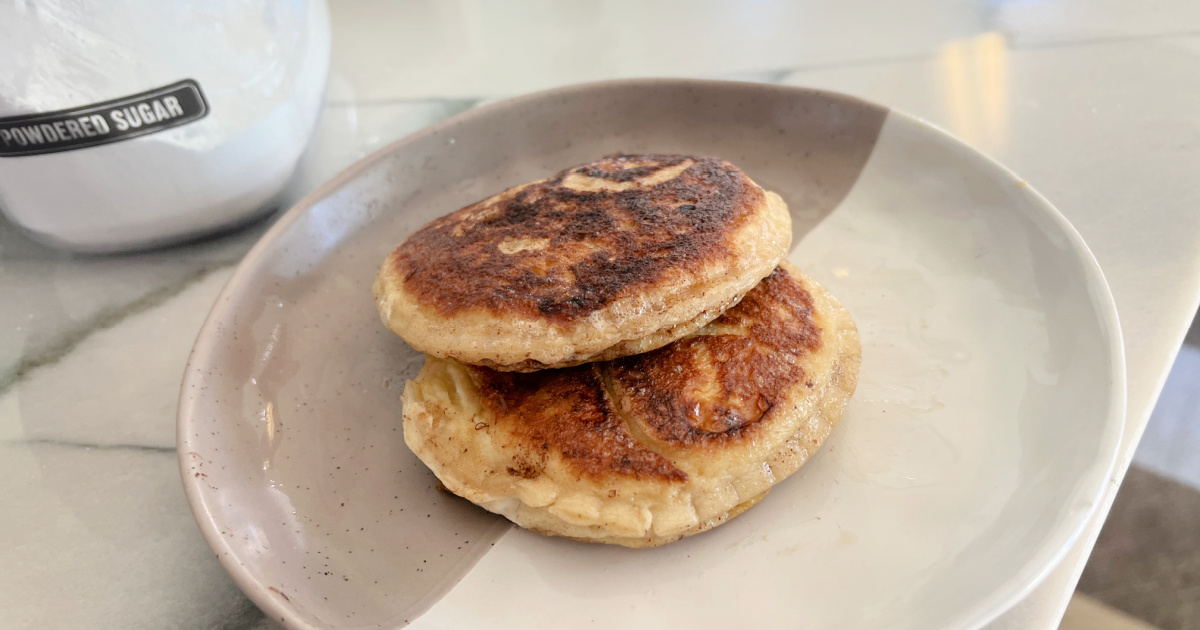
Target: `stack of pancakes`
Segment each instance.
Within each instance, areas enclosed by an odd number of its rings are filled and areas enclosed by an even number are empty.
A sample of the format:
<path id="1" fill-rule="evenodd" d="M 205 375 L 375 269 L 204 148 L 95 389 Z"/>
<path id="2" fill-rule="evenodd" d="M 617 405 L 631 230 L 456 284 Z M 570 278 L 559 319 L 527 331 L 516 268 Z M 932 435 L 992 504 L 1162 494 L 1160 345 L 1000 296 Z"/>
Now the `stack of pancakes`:
<path id="1" fill-rule="evenodd" d="M 550 178 L 515 187 L 434 221 L 414 233 L 385 259 L 373 289 L 384 324 L 427 357 L 424 367 L 402 394 L 405 442 L 449 490 L 532 531 L 634 547 L 660 545 L 714 527 L 754 505 L 774 485 L 797 470 L 825 441 L 855 388 L 860 358 L 857 331 L 848 313 L 832 295 L 785 260 L 791 241 L 791 219 L 782 198 L 761 188 L 737 167 L 721 159 L 670 155 L 619 155 L 567 169 Z"/>

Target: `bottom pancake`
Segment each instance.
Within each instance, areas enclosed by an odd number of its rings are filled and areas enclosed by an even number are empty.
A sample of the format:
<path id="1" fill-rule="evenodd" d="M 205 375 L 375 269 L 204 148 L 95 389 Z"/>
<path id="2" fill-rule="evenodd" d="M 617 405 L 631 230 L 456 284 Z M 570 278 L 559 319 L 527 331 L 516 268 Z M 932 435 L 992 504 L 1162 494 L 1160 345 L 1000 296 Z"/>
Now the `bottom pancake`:
<path id="1" fill-rule="evenodd" d="M 431 357 L 403 394 L 405 442 L 451 491 L 536 532 L 636 547 L 661 545 L 711 528 L 748 509 L 776 484 L 802 466 L 828 437 L 855 387 L 860 360 L 858 334 L 848 313 L 825 289 L 785 262 L 735 306 L 699 331 L 655 351 L 605 362 L 529 373 L 502 372 Z"/>

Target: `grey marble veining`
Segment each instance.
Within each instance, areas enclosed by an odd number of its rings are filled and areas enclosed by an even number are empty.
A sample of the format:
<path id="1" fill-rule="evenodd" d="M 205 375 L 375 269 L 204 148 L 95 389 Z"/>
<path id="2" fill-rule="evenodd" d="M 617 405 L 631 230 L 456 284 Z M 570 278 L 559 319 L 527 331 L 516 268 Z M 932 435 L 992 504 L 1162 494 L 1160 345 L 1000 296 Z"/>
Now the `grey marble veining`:
<path id="1" fill-rule="evenodd" d="M 0 607 L 2 628 L 214 628 L 244 630 L 276 628 L 232 583 L 204 543 L 186 505 L 179 482 L 175 452 L 175 414 L 180 377 L 195 335 L 234 266 L 277 217 L 271 216 L 232 232 L 189 244 L 130 255 L 78 256 L 46 248 L 0 219 L 0 365 L 0 502 L 21 507 L 26 518 L 0 520 L 0 562 Z M 365 107 L 329 106 L 282 203 L 291 203 L 342 168 L 384 144 L 471 106 L 474 99 Z"/>
<path id="2" fill-rule="evenodd" d="M 0 392 L 7 390 L 16 379 L 36 368 L 58 360 L 94 331 L 110 327 L 130 314 L 150 309 L 168 300 L 184 288 L 215 270 L 234 265 L 268 225 L 265 220 L 234 233 L 175 248 L 124 256 L 80 256 L 53 251 L 29 240 L 7 221 L 0 219 L 0 306 Z"/>
<path id="3" fill-rule="evenodd" d="M 232 231 L 183 245 L 127 255 L 91 256 L 59 252 L 34 241 L 0 216 L 0 317 L 0 393 L 6 391 L 19 378 L 37 368 L 58 361 L 94 332 L 112 327 L 130 315 L 156 307 L 213 273 L 234 266 L 278 216 L 273 214 Z M 343 168 L 385 144 L 473 106 L 479 99 L 439 99 L 362 107 L 332 104 L 327 107 L 312 140 L 279 204 L 286 208 Z"/>
<path id="4" fill-rule="evenodd" d="M 195 336 L 217 294 L 231 273 L 229 266 L 203 274 L 185 284 L 160 303 L 144 309 L 126 308 L 121 319 L 106 327 L 95 328 L 73 342 L 66 353 L 30 367 L 0 398 L 0 409 L 14 409 L 11 414 L 0 410 L 0 434 L 9 441 L 40 440 L 69 444 L 123 445 L 170 448 L 175 444 L 174 417 L 182 371 Z M 69 383 L 69 396 L 63 389 Z"/>
<path id="5" fill-rule="evenodd" d="M 85 448 L 47 443 L 0 444 L 0 497 L 6 506 L 22 506 L 21 518 L 0 518 L 0 566 L 6 567 L 0 579 L 0 626 L 20 628 L 232 629 L 248 627 L 262 617 L 223 572 L 196 529 L 180 489 L 174 449 Z"/>

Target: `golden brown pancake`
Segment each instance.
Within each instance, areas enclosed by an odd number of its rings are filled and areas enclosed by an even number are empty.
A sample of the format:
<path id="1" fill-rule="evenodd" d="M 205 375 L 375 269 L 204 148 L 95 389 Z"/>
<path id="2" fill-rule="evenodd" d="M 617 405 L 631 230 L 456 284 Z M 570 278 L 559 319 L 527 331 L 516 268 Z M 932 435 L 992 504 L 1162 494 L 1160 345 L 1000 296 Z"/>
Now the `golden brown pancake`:
<path id="1" fill-rule="evenodd" d="M 860 359 L 857 331 L 847 312 L 827 291 L 785 262 L 725 314 L 695 333 L 650 353 L 563 369 L 524 373 L 503 372 L 432 357 L 403 393 L 404 436 L 408 445 L 451 491 L 536 532 L 637 547 L 665 544 L 718 525 L 759 501 L 772 486 L 799 469 L 827 438 L 855 387 Z"/>
<path id="2" fill-rule="evenodd" d="M 386 258 L 373 289 L 383 322 L 415 348 L 432 355 L 503 370 L 526 371 L 579 364 L 649 351 L 695 331 L 734 304 L 784 257 L 790 244 L 790 217 L 781 198 L 763 190 L 734 165 L 719 159 L 671 155 L 620 155 L 567 169 L 547 179 L 519 186 L 440 218 L 416 231 Z"/>

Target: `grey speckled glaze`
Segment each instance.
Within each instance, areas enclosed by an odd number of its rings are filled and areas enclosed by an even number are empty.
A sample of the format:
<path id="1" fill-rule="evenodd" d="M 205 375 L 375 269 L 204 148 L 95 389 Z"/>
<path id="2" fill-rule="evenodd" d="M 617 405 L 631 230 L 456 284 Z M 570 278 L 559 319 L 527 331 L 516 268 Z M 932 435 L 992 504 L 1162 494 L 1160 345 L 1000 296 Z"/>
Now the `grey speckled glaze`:
<path id="1" fill-rule="evenodd" d="M 194 350 L 183 387 L 178 438 L 181 468 L 191 505 L 211 546 L 242 588 L 273 617 L 294 628 L 396 627 L 415 617 L 455 583 L 508 527 L 507 522 L 436 489 L 436 480 L 402 444 L 399 393 L 420 366 L 421 356 L 380 326 L 369 290 L 374 273 L 386 252 L 427 221 L 500 190 L 609 153 L 641 151 L 717 155 L 738 164 L 764 186 L 781 194 L 793 210 L 796 241 L 842 201 L 868 157 L 888 111 L 855 99 L 826 93 L 773 86 L 714 82 L 653 80 L 584 85 L 515 99 L 463 114 L 391 145 L 349 169 L 301 202 L 251 252 L 212 311 Z"/>
<path id="2" fill-rule="evenodd" d="M 241 264 L 208 318 L 185 374 L 178 428 L 180 462 L 189 501 L 206 539 L 240 587 L 272 618 L 291 628 L 492 627 L 549 629 L 593 620 L 598 627 L 652 627 L 667 614 L 676 626 L 717 629 L 749 621 L 746 602 L 763 600 L 751 622 L 766 627 L 865 629 L 978 628 L 1027 593 L 1066 552 L 1108 485 L 1125 409 L 1124 363 L 1115 307 L 1099 267 L 1078 234 L 1054 208 L 1010 171 L 925 123 L 851 98 L 810 90 L 751 84 L 646 79 L 576 86 L 506 101 L 465 113 L 385 148 L 334 178 L 282 218 Z M 506 188 L 610 152 L 671 152 L 717 155 L 735 163 L 794 208 L 796 246 L 788 257 L 837 294 L 859 323 L 864 360 L 857 393 L 823 451 L 749 513 L 721 529 L 641 553 L 536 536 L 436 490 L 435 480 L 401 443 L 399 393 L 422 359 L 379 324 L 368 287 L 384 254 L 426 221 Z M 723 598 L 694 597 L 719 582 Z"/>

